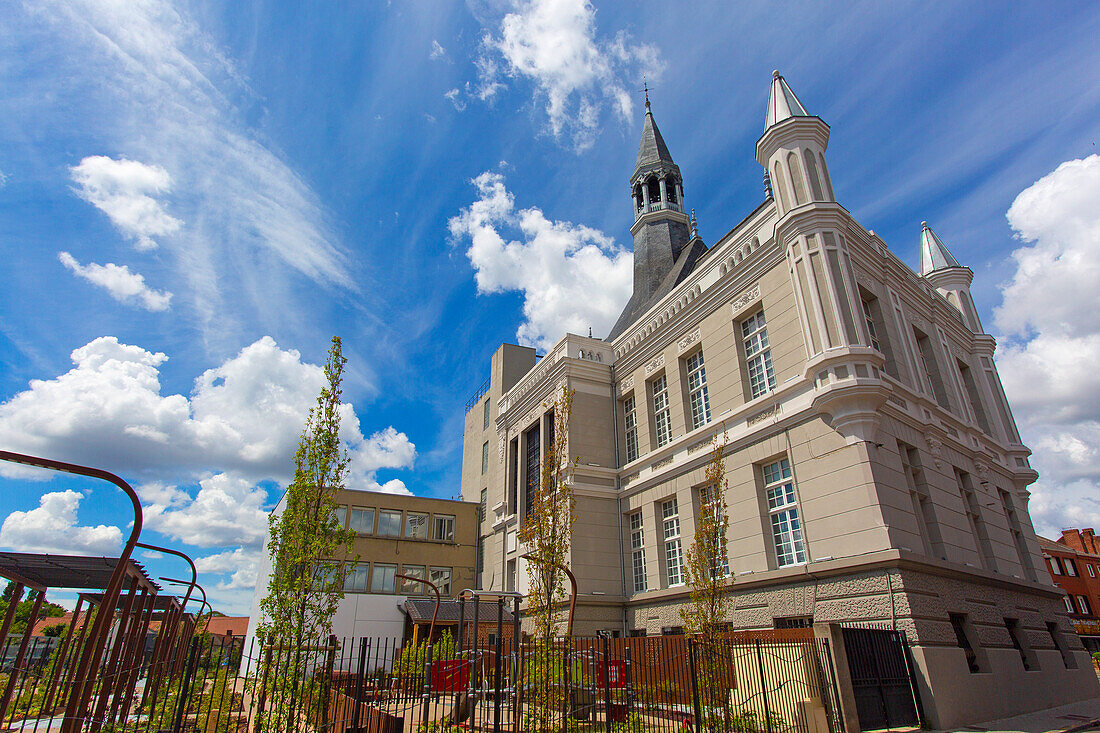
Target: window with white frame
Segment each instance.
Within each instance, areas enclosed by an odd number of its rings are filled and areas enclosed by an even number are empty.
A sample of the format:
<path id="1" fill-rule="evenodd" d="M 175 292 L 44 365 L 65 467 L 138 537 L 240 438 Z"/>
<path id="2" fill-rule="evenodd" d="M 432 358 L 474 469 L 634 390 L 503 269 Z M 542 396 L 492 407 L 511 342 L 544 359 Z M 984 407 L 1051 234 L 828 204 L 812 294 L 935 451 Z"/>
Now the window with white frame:
<path id="1" fill-rule="evenodd" d="M 761 310 L 741 322 L 741 328 L 747 369 L 749 377 L 751 398 L 756 398 L 776 388 L 776 379 L 772 363 L 764 311 Z"/>
<path id="2" fill-rule="evenodd" d="M 1095 578 L 1096 576 L 1094 566 L 1091 564 L 1087 564 L 1086 567 L 1088 571 L 1090 579 L 1091 578 Z"/>
<path id="3" fill-rule="evenodd" d="M 667 587 L 683 585 L 683 562 L 678 507 L 676 497 L 662 503 L 662 531 L 664 542 Z"/>
<path id="4" fill-rule="evenodd" d="M 801 522 L 799 514 L 790 464 L 787 458 L 763 466 L 763 476 L 776 560 L 778 567 L 803 563 L 806 559 Z"/>
<path id="5" fill-rule="evenodd" d="M 375 510 L 372 508 L 365 508 L 351 507 L 349 514 L 349 519 L 348 528 L 354 530 L 357 534 L 364 535 L 368 535 L 372 534 L 374 530 Z"/>
<path id="6" fill-rule="evenodd" d="M 374 563 L 371 584 L 371 593 L 394 593 L 396 589 L 395 583 L 396 565 L 392 564 Z"/>
<path id="7" fill-rule="evenodd" d="M 430 568 L 430 581 L 436 585 L 441 596 L 451 596 L 451 587 L 452 569 L 448 567 L 433 567 Z"/>
<path id="8" fill-rule="evenodd" d="M 332 515 L 339 528 L 343 529 L 346 525 L 347 513 L 347 506 L 343 505 L 338 505 L 333 509 L 333 513 Z"/>
<path id="9" fill-rule="evenodd" d="M 1076 597 L 1078 612 L 1082 615 L 1092 615 L 1091 605 L 1088 598 L 1082 595 L 1077 595 Z"/>
<path id="10" fill-rule="evenodd" d="M 367 591 L 369 587 L 368 583 L 370 563 L 348 563 L 344 583 L 344 588 L 345 592 L 361 593 Z"/>
<path id="11" fill-rule="evenodd" d="M 877 331 L 874 318 L 872 316 L 872 307 L 869 301 L 861 298 L 861 302 L 871 347 L 881 352 L 882 350 Z"/>
<path id="12" fill-rule="evenodd" d="M 1064 566 L 1067 576 L 1076 577 L 1078 574 L 1075 561 L 1071 558 L 1064 558 L 1063 561 Z"/>
<path id="13" fill-rule="evenodd" d="M 428 537 L 428 521 L 429 517 L 428 513 L 406 512 L 406 518 L 405 537 L 425 539 Z"/>
<path id="14" fill-rule="evenodd" d="M 633 583 L 633 588 L 635 593 L 643 592 L 648 590 L 645 561 L 643 520 L 642 513 L 639 511 L 629 515 L 629 521 L 631 556 Z"/>
<path id="15" fill-rule="evenodd" d="M 709 399 L 703 355 L 701 350 L 686 359 L 688 388 L 692 430 L 701 427 L 710 421 L 710 414 Z"/>
<path id="16" fill-rule="evenodd" d="M 727 577 L 730 573 L 727 549 L 722 542 L 722 533 L 717 530 L 724 518 L 723 508 L 711 486 L 704 486 L 700 491 L 700 511 L 709 511 L 713 518 L 715 530 L 713 538 L 715 545 L 712 549 L 713 569 L 714 577 Z"/>
<path id="17" fill-rule="evenodd" d="M 448 542 L 454 541 L 455 515 L 440 515 L 438 514 L 434 516 L 433 539 Z"/>
<path id="18" fill-rule="evenodd" d="M 654 424 L 656 432 L 656 443 L 658 447 L 665 445 L 671 440 L 671 426 L 669 400 L 666 375 L 662 374 L 651 382 L 652 388 L 654 419 Z"/>
<path id="19" fill-rule="evenodd" d="M 1068 613 L 1073 614 L 1077 613 L 1072 597 L 1068 595 L 1064 595 L 1063 598 L 1064 604 Z"/>
<path id="20" fill-rule="evenodd" d="M 627 397 L 623 400 L 626 451 L 626 459 L 628 463 L 638 459 L 638 447 L 637 424 L 636 407 L 634 395 L 632 394 Z"/>
<path id="21" fill-rule="evenodd" d="M 398 592 L 404 595 L 424 595 L 427 588 L 424 584 L 402 578 Z M 423 580 L 427 578 L 425 566 L 419 565 L 403 565 L 401 570 L 403 575 Z"/>
<path id="22" fill-rule="evenodd" d="M 1048 559 L 1051 569 L 1052 575 L 1063 575 L 1062 567 L 1057 557 L 1050 557 Z"/>

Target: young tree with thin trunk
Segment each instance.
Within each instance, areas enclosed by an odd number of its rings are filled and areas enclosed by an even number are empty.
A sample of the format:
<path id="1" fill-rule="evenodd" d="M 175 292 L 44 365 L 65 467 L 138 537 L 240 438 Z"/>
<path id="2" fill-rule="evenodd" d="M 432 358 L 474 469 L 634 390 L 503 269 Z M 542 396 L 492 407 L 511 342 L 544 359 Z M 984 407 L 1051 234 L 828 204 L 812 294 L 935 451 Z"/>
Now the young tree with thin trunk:
<path id="1" fill-rule="evenodd" d="M 307 696 L 298 686 L 307 684 L 308 673 L 319 658 L 318 647 L 328 642 L 333 617 L 342 598 L 346 569 L 344 561 L 352 558 L 354 532 L 344 528 L 336 513 L 336 494 L 343 489 L 349 460 L 339 436 L 342 377 L 346 360 L 342 355 L 340 338 L 334 336 L 323 371 L 326 380 L 314 407 L 310 410 L 294 459 L 295 473 L 286 491 L 283 511 L 270 515 L 268 548 L 272 564 L 267 596 L 259 603 L 262 616 L 258 634 L 265 649 L 261 677 L 268 679 L 268 710 L 264 722 L 264 731 L 283 733 L 304 730 L 308 715 L 299 702 Z"/>
<path id="2" fill-rule="evenodd" d="M 724 454 L 725 442 L 715 438 L 711 456 L 705 471 L 705 483 L 702 493 L 699 512 L 696 518 L 694 539 L 686 554 L 686 579 L 691 589 L 691 602 L 679 612 L 689 632 L 704 635 L 709 639 L 722 628 L 730 606 L 728 590 L 729 566 L 726 542 L 728 523 L 728 509 L 724 496 L 729 484 L 725 474 Z"/>

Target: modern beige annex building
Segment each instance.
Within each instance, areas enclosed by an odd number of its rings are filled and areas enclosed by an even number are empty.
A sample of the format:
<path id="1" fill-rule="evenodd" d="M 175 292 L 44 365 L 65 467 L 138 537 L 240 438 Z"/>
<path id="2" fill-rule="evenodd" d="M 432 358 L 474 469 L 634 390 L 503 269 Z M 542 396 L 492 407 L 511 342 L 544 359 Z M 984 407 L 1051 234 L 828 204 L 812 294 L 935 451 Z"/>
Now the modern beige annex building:
<path id="1" fill-rule="evenodd" d="M 481 526 L 482 588 L 523 590 L 527 580 L 515 535 L 538 477 L 552 400 L 563 386 L 576 390 L 569 440 L 578 509 L 570 560 L 580 587 L 577 632 L 676 633 L 685 599 L 684 566 L 713 437 L 725 436 L 729 515 L 728 551 L 734 627 L 750 629 L 860 620 L 894 623 L 911 638 L 929 722 L 939 728 L 1100 694 L 1095 675 L 1045 571 L 1028 511 L 1028 485 L 1036 480 L 996 372 L 993 338 L 984 332 L 969 291 L 973 272 L 958 263 L 927 224 L 919 234 L 921 273 L 916 273 L 835 201 L 826 155 L 830 127 L 807 112 L 781 76 L 775 75 L 756 157 L 771 179 L 768 198 L 717 242 L 707 248 L 684 209 L 682 179 L 647 106 L 632 186 L 634 214 L 634 294 L 607 340 L 567 335 L 539 361 L 532 349 L 504 344 L 493 356 L 489 386 L 466 413 L 462 495 L 487 507 Z"/>

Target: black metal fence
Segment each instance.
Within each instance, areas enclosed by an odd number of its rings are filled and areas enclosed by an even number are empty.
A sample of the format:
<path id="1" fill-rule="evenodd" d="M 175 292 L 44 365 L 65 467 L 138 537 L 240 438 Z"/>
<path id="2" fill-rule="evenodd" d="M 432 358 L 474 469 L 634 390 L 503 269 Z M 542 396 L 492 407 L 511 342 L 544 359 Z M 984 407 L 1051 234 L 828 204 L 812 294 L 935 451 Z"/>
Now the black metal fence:
<path id="1" fill-rule="evenodd" d="M 705 731 L 716 733 L 842 733 L 830 648 L 825 641 L 779 634 L 731 634 L 709 641 L 684 636 L 556 639 L 548 643 L 493 634 L 460 643 L 446 634 L 432 643 L 411 644 L 383 638 L 329 638 L 298 645 L 226 644 L 218 637 L 196 636 L 183 659 L 132 659 L 100 669 L 98 689 L 128 691 L 93 697 L 78 728 L 93 733 L 330 733 L 457 733 L 458 728 L 509 733 L 548 731 L 626 733 Z M 64 695 L 49 690 L 56 652 L 43 663 L 14 670 L 2 679 L 13 684 L 14 702 L 0 728 L 43 732 L 61 730 Z M 108 671 L 136 677 L 133 685 L 117 685 L 103 679 Z"/>

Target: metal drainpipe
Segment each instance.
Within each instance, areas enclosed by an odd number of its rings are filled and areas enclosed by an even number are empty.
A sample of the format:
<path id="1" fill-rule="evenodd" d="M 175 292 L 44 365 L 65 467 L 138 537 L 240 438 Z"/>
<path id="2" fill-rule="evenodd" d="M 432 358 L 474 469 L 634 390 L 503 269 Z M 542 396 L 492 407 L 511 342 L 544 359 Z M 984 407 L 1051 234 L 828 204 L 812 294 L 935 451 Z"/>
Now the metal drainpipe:
<path id="1" fill-rule="evenodd" d="M 616 470 L 615 481 L 619 543 L 621 589 L 621 595 L 624 600 L 621 613 L 622 619 L 622 636 L 627 637 L 627 613 L 625 601 L 626 593 L 625 566 L 625 557 L 623 545 L 623 530 L 621 498 L 621 482 L 619 472 L 620 460 L 618 440 L 616 382 L 614 377 L 616 368 L 611 364 L 611 406 L 613 429 L 614 461 Z"/>

